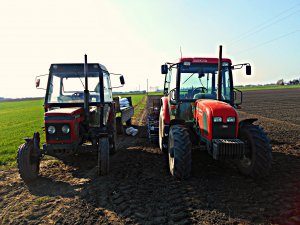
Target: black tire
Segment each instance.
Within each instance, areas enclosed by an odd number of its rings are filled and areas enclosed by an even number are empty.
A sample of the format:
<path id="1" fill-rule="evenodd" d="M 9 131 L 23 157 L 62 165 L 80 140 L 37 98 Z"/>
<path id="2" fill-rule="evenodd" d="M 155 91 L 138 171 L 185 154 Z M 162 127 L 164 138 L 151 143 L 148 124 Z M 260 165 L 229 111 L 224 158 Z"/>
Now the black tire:
<path id="1" fill-rule="evenodd" d="M 103 176 L 108 174 L 109 172 L 109 141 L 107 137 L 102 137 L 99 139 L 98 148 L 98 175 L 99 175 Z"/>
<path id="2" fill-rule="evenodd" d="M 159 146 L 162 152 L 167 152 L 168 148 L 167 149 L 166 137 L 164 135 L 164 124 L 162 116 L 160 116 L 159 119 Z"/>
<path id="3" fill-rule="evenodd" d="M 267 175 L 271 169 L 272 157 L 272 150 L 269 139 L 263 129 L 257 125 L 251 124 L 244 124 L 239 127 L 239 137 L 245 144 L 245 149 L 246 153 L 243 159 L 238 161 L 237 164 L 240 172 L 245 175 L 249 176 L 253 178 L 259 178 Z"/>
<path id="4" fill-rule="evenodd" d="M 116 131 L 117 133 L 116 128 L 116 118 L 114 118 L 112 127 L 111 136 L 109 140 L 110 148 L 110 154 L 114 154 L 116 153 L 118 149 L 117 148 L 117 135 Z"/>
<path id="5" fill-rule="evenodd" d="M 121 117 L 117 117 L 116 120 L 116 126 L 117 134 L 121 134 L 119 135 L 123 134 L 124 130 L 124 129 Z"/>
<path id="6" fill-rule="evenodd" d="M 175 177 L 181 180 L 186 179 L 190 176 L 191 172 L 192 159 L 191 152 L 191 147 L 192 147 L 189 135 L 188 129 L 185 127 L 181 125 L 174 125 L 170 127 L 170 128 L 168 144 L 168 148 L 169 164 L 170 173 Z"/>
<path id="7" fill-rule="evenodd" d="M 38 177 L 39 173 L 40 163 L 40 158 L 32 156 L 33 152 L 33 141 L 31 140 L 21 145 L 20 146 L 18 150 L 17 157 L 17 166 L 21 177 L 25 182 L 29 182 L 34 180 Z"/>

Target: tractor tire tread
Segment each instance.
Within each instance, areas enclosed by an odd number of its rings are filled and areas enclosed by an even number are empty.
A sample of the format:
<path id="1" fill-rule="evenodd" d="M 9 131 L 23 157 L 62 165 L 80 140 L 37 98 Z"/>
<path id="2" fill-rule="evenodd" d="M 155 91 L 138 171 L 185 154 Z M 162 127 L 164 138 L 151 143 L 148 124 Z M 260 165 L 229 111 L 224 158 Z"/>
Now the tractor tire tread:
<path id="1" fill-rule="evenodd" d="M 175 162 L 173 175 L 177 178 L 182 180 L 186 179 L 190 176 L 191 172 L 192 159 L 191 150 L 191 143 L 188 130 L 184 126 L 180 125 L 173 125 L 172 130 L 174 138 L 174 158 Z"/>
<path id="2" fill-rule="evenodd" d="M 38 177 L 39 171 L 39 165 L 40 161 L 38 161 L 36 165 L 30 165 L 30 148 L 33 148 L 33 141 L 29 141 L 29 142 L 24 143 L 19 146 L 17 156 L 17 166 L 21 177 L 25 182 L 29 182 L 34 180 Z"/>
<path id="3" fill-rule="evenodd" d="M 272 158 L 272 149 L 270 143 L 270 139 L 269 139 L 264 131 L 264 129 L 257 125 L 251 124 L 245 124 L 240 127 L 240 131 L 243 132 L 249 132 L 252 136 L 252 144 L 253 149 L 251 149 L 255 151 L 255 159 L 252 165 L 251 164 L 251 169 L 245 172 L 244 168 L 240 168 L 241 172 L 254 178 L 260 178 L 266 176 L 269 172 L 271 168 Z"/>

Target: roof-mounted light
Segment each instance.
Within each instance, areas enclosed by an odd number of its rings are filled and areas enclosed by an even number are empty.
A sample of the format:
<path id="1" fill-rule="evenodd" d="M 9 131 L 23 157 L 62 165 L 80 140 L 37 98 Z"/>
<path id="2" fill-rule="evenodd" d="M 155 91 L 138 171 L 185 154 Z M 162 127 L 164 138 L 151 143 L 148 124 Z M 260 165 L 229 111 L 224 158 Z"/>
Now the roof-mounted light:
<path id="1" fill-rule="evenodd" d="M 191 64 L 191 62 L 187 61 L 183 62 L 183 65 L 186 66 L 190 66 Z"/>

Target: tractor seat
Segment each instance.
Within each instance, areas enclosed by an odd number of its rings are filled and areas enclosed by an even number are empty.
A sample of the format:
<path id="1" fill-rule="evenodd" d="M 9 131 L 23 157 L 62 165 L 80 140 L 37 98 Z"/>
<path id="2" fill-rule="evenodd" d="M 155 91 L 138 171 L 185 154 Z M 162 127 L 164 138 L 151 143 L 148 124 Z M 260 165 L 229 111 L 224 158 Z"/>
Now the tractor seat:
<path id="1" fill-rule="evenodd" d="M 216 95 L 215 94 L 201 93 L 197 93 L 199 94 L 195 94 L 193 97 L 193 99 L 216 99 Z"/>

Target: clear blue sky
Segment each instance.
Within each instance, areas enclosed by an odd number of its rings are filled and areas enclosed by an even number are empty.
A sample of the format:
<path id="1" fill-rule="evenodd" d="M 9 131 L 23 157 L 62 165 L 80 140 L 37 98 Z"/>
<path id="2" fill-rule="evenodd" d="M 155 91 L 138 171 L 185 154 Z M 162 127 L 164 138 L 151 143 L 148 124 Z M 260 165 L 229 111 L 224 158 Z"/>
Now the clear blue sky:
<path id="1" fill-rule="evenodd" d="M 223 45 L 223 56 L 232 59 L 234 63 L 250 62 L 253 67 L 253 73 L 252 77 L 247 77 L 240 71 L 235 74 L 235 84 L 246 84 L 273 83 L 282 78 L 287 81 L 300 76 L 300 1 L 295 0 L 279 1 L 263 0 L 240 1 L 160 0 L 92 0 L 82 1 L 52 0 L 44 1 L 32 0 L 20 1 L 0 1 L 0 52 L 1 56 L 0 79 L 0 96 L 9 97 L 38 96 L 44 95 L 43 91 L 35 90 L 34 79 L 36 75 L 48 73 L 49 64 L 59 62 L 82 62 L 84 53 L 88 54 L 88 61 L 102 63 L 112 72 L 125 74 L 126 86 L 119 91 L 145 89 L 147 77 L 151 86 L 163 86 L 163 77 L 160 73 L 160 65 L 168 61 L 173 61 L 180 56 L 180 45 L 184 56 L 217 57 L 219 44 Z"/>

